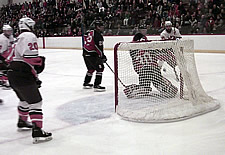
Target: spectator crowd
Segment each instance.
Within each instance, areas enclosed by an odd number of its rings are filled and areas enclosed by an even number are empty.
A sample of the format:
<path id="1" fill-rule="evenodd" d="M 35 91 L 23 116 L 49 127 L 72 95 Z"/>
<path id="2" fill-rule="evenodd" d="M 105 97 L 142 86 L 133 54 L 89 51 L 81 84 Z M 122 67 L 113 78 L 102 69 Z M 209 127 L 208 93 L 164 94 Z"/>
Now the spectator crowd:
<path id="1" fill-rule="evenodd" d="M 0 28 L 5 24 L 9 24 L 13 27 L 15 36 L 19 34 L 17 25 L 19 20 L 25 15 L 35 20 L 36 24 L 35 33 L 39 36 L 81 36 L 83 32 L 92 27 L 95 20 L 100 20 L 104 21 L 105 30 L 103 35 L 133 35 L 139 31 L 148 35 L 160 34 L 160 33 L 164 28 L 164 24 L 166 20 L 170 20 L 173 24 L 176 27 L 180 30 L 182 34 L 224 34 L 225 30 L 225 21 L 224 0 L 115 0 L 48 0 L 33 0 L 33 2 L 25 2 L 23 3 L 3 5 L 0 9 Z"/>

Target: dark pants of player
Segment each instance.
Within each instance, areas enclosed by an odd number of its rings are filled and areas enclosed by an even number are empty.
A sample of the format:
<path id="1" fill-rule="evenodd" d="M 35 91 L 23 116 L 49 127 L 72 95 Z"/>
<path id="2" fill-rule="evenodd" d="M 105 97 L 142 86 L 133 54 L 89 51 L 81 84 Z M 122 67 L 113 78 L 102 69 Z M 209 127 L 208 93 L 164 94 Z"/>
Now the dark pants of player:
<path id="1" fill-rule="evenodd" d="M 24 115 L 23 117 L 26 122 L 27 116 L 26 118 L 24 117 L 28 115 L 29 112 L 29 115 L 32 121 L 32 123 L 36 123 L 38 127 L 42 128 L 42 107 L 41 109 L 42 103 L 42 98 L 37 86 L 36 82 L 36 78 L 34 76 L 31 71 L 31 67 L 27 64 L 24 62 L 16 61 L 12 61 L 9 67 L 8 74 L 8 76 L 9 82 L 12 88 L 15 92 L 20 101 L 18 108 L 18 111 L 20 116 Z"/>
<path id="2" fill-rule="evenodd" d="M 86 76 L 85 77 L 84 83 L 88 84 L 89 83 L 90 83 L 92 76 L 94 71 L 96 71 L 96 75 L 94 85 L 100 85 L 102 81 L 102 73 L 104 70 L 104 65 L 102 59 L 98 57 L 84 56 L 83 55 L 85 63 L 88 71 L 87 72 Z"/>

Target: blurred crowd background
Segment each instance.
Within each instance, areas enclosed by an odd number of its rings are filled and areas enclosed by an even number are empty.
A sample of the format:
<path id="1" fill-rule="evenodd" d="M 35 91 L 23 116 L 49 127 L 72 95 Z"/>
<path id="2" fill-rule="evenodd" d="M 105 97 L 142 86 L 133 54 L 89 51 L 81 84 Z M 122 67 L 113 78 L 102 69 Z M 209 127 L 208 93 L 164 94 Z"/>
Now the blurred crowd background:
<path id="1" fill-rule="evenodd" d="M 105 28 L 104 35 L 133 35 L 139 31 L 148 35 L 158 35 L 164 28 L 164 24 L 166 20 L 170 20 L 173 24 L 176 27 L 180 30 L 181 34 L 225 34 L 225 14 L 224 10 L 225 0 L 73 0 L 33 0 L 33 2 L 27 2 L 15 4 L 3 5 L 0 9 L 0 28 L 5 24 L 9 24 L 13 27 L 15 36 L 19 34 L 18 27 L 18 20 L 25 15 L 35 20 L 36 22 L 35 32 L 39 37 L 44 36 L 81 36 L 83 32 L 93 27 L 94 20 L 100 20 L 104 21 Z"/>

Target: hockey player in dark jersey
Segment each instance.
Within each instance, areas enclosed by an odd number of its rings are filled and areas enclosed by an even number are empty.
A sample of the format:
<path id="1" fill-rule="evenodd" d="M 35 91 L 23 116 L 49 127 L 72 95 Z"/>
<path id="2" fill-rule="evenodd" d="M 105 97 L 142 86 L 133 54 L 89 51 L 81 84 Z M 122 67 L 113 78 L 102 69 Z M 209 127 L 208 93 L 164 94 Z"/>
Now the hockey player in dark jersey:
<path id="1" fill-rule="evenodd" d="M 176 62 L 175 57 L 171 51 L 169 50 L 161 50 L 163 51 L 157 50 L 132 50 L 131 49 L 130 54 L 135 72 L 139 75 L 139 85 L 135 85 L 135 84 L 128 86 L 127 87 L 124 91 L 127 96 L 128 97 L 132 97 L 137 94 L 139 94 L 148 95 L 152 89 L 151 88 L 151 82 L 155 88 L 161 93 L 163 93 L 168 97 L 174 97 L 176 94 L 178 90 L 169 80 L 162 76 L 158 62 L 159 60 L 166 61 L 170 66 L 174 68 L 176 66 Z M 142 35 L 141 33 L 137 33 L 134 37 L 133 41 L 145 41 L 147 40 L 146 36 Z M 135 90 L 135 93 L 132 92 Z"/>
<path id="2" fill-rule="evenodd" d="M 104 29 L 103 22 L 101 21 L 95 21 L 95 28 L 96 29 L 87 31 L 87 32 L 84 36 L 83 56 L 84 60 L 85 63 L 87 68 L 87 72 L 85 77 L 83 86 L 87 89 L 90 88 L 94 87 L 95 91 L 105 91 L 105 87 L 101 86 L 100 85 L 102 81 L 102 74 L 104 70 L 104 64 L 107 60 L 106 56 L 104 55 L 103 48 L 103 44 L 104 40 L 102 34 L 100 33 L 102 33 Z M 92 77 L 92 76 L 95 71 L 96 71 L 96 74 L 94 84 L 90 84 Z"/>
<path id="3" fill-rule="evenodd" d="M 42 104 L 42 98 L 38 88 L 40 87 L 41 82 L 38 78 L 38 74 L 44 70 L 45 64 L 45 59 L 43 56 L 39 56 L 37 40 L 36 35 L 32 31 L 34 27 L 35 23 L 31 18 L 25 17 L 19 20 L 19 28 L 21 33 L 18 37 L 16 45 L 14 47 L 14 51 L 15 55 L 12 61 L 9 66 L 8 75 L 9 82 L 20 101 L 18 107 L 18 111 L 19 117 L 17 125 L 18 129 L 32 129 L 33 143 L 38 143 L 43 141 L 47 141 L 52 139 L 52 134 L 42 130 L 43 121 Z M 32 124 L 28 121 L 28 116 L 30 117 Z"/>

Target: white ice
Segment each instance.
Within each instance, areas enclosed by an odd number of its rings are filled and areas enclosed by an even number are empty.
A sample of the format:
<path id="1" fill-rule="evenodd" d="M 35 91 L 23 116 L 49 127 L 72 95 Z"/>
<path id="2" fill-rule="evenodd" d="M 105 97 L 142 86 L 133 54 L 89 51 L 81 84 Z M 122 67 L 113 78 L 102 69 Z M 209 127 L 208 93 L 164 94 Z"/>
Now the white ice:
<path id="1" fill-rule="evenodd" d="M 136 123 L 123 120 L 114 113 L 114 76 L 107 66 L 103 75 L 103 81 L 102 85 L 107 87 L 107 92 L 93 92 L 93 90 L 83 90 L 82 86 L 86 70 L 83 60 L 81 50 L 43 49 L 39 52 L 46 57 L 46 70 L 39 76 L 43 83 L 40 90 L 43 98 L 44 130 L 48 131 L 53 133 L 53 140 L 49 142 L 38 144 L 32 144 L 31 131 L 22 132 L 18 132 L 16 125 L 18 117 L 17 110 L 18 99 L 12 90 L 4 90 L 0 89 L 0 98 L 4 99 L 4 104 L 0 106 L 0 155 L 225 155 L 225 91 L 225 54 L 196 54 L 197 67 L 200 79 L 204 89 L 211 96 L 217 99 L 221 102 L 221 108 L 213 112 L 183 121 L 172 123 L 151 124 L 147 123 Z M 113 69 L 113 51 L 104 51 L 108 58 L 108 63 Z"/>

